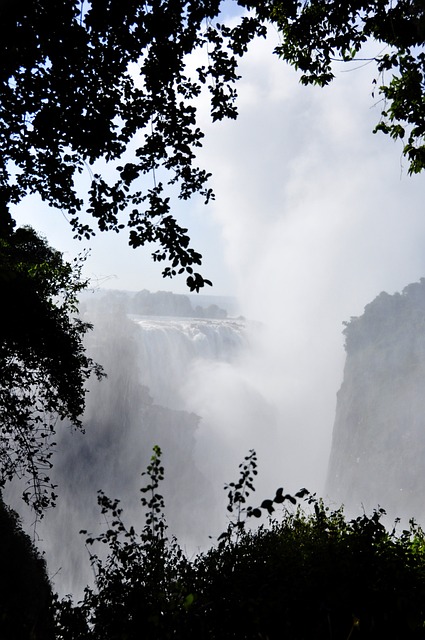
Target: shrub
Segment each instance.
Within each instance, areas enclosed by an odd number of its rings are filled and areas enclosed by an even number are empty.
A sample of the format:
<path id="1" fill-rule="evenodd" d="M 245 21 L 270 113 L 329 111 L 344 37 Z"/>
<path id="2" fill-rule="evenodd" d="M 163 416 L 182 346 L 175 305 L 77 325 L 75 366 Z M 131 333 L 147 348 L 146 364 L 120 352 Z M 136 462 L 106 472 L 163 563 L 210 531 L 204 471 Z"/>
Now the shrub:
<path id="1" fill-rule="evenodd" d="M 227 531 L 220 535 L 217 546 L 189 561 L 175 540 L 167 540 L 163 498 L 157 491 L 164 474 L 157 446 L 146 474 L 150 482 L 143 488 L 142 504 L 147 510 L 145 527 L 140 535 L 124 525 L 118 502 L 99 494 L 99 503 L 110 524 L 107 530 L 97 537 L 89 537 L 87 543 L 104 542 L 109 550 L 107 559 L 91 556 L 97 574 L 96 589 L 86 589 L 84 600 L 75 607 L 68 600 L 58 606 L 58 637 L 64 640 L 132 640 L 137 638 L 197 640 L 256 639 L 270 640 L 287 638 L 291 640 L 369 638 L 385 637 L 394 639 L 425 638 L 425 535 L 415 523 L 399 534 L 387 530 L 382 523 L 383 509 L 347 522 L 342 509 L 332 510 L 304 488 L 294 496 L 286 495 L 279 488 L 273 500 L 265 500 L 256 508 L 246 506 L 256 472 L 256 456 L 252 451 L 240 467 L 240 479 L 227 485 L 231 518 Z M 253 516 L 260 517 L 265 510 L 269 516 L 268 523 L 249 530 L 247 524 Z"/>

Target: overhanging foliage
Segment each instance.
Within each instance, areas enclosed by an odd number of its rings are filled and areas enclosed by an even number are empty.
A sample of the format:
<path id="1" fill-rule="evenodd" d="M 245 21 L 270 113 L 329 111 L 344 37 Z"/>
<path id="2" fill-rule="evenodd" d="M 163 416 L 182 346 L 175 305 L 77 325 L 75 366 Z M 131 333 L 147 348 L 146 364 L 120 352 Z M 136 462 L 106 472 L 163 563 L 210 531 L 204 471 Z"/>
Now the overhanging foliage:
<path id="1" fill-rule="evenodd" d="M 171 193 L 175 193 L 183 201 L 198 193 L 207 201 L 213 197 L 208 170 L 197 166 L 196 154 L 204 135 L 197 121 L 196 99 L 204 86 L 209 90 L 212 120 L 237 117 L 236 90 L 238 59 L 256 36 L 265 36 L 267 24 L 276 25 L 282 40 L 275 53 L 302 71 L 301 82 L 325 85 L 334 78 L 333 60 L 353 61 L 368 38 L 383 44 L 382 53 L 376 57 L 377 89 L 383 99 L 382 118 L 375 129 L 405 141 L 404 148 L 411 173 L 421 172 L 425 165 L 424 39 L 425 35 L 425 0 L 350 0 L 346 2 L 323 0 L 239 0 L 234 4 L 251 12 L 239 18 L 231 29 L 219 22 L 222 0 L 151 0 L 141 3 L 130 0 L 46 0 L 18 2 L 6 1 L 0 5 L 0 34 L 3 48 L 0 63 L 0 215 L 6 220 L 8 207 L 21 201 L 27 193 L 36 193 L 48 204 L 67 213 L 77 237 L 91 237 L 95 226 L 83 216 L 86 210 L 100 230 L 128 231 L 131 247 L 155 243 L 154 260 L 167 263 L 162 273 L 169 277 L 185 272 L 191 291 L 211 283 L 195 270 L 201 263 L 201 255 L 190 244 L 189 231 L 178 222 L 173 212 Z M 191 76 L 186 67 L 186 56 L 203 48 L 203 60 Z M 77 188 L 76 177 L 83 173 L 88 186 L 85 193 Z"/>

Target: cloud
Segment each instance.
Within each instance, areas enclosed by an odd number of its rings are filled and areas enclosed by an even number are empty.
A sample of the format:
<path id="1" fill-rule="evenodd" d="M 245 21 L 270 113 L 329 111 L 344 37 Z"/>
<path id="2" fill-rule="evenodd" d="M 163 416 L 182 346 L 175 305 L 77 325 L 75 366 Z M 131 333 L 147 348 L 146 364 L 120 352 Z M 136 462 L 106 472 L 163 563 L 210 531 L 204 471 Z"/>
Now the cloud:
<path id="1" fill-rule="evenodd" d="M 239 389 L 233 379 L 234 401 L 227 397 L 226 406 L 232 406 L 233 425 L 239 408 L 239 428 L 252 436 L 252 425 L 246 426 L 247 401 L 241 400 L 241 389 L 250 385 L 253 408 L 259 395 L 277 409 L 277 427 L 269 440 L 266 425 L 259 425 L 256 441 L 261 443 L 269 467 L 278 463 L 288 479 L 321 490 L 329 451 L 337 391 L 341 383 L 344 358 L 341 322 L 362 313 L 364 306 L 383 290 L 392 293 L 424 275 L 425 218 L 423 214 L 423 177 L 408 177 L 401 158 L 401 146 L 381 134 L 371 134 L 379 118 L 380 106 L 374 106 L 372 92 L 373 69 L 370 65 L 348 72 L 338 68 L 335 83 L 324 89 L 300 86 L 296 72 L 272 55 L 273 41 L 257 41 L 241 65 L 239 121 L 209 125 L 204 107 L 207 135 L 201 160 L 212 171 L 217 200 L 210 208 L 222 232 L 224 258 L 234 277 L 241 306 L 247 318 L 260 321 L 253 337 L 255 346 L 240 372 Z M 221 384 L 223 372 L 210 373 L 208 387 Z"/>

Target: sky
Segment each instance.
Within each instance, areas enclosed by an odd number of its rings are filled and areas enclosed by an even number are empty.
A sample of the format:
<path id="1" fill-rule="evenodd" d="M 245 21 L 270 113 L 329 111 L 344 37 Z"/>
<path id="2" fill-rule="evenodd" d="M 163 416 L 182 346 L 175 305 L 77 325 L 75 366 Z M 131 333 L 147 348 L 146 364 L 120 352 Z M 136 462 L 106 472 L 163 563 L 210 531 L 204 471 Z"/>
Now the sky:
<path id="1" fill-rule="evenodd" d="M 200 102 L 200 122 L 207 135 L 199 161 L 214 174 L 211 183 L 216 193 L 216 201 L 205 207 L 201 198 L 178 204 L 175 213 L 179 221 L 189 228 L 194 245 L 204 256 L 203 273 L 213 281 L 214 287 L 208 293 L 257 298 L 270 289 L 281 290 L 290 273 L 292 283 L 310 277 L 333 282 L 334 294 L 349 298 L 349 313 L 358 313 L 371 296 L 383 289 L 395 290 L 423 274 L 422 242 L 424 231 L 422 211 L 423 177 L 408 177 L 406 161 L 401 156 L 402 145 L 381 134 L 373 135 L 372 130 L 379 118 L 380 107 L 371 96 L 374 67 L 359 64 L 359 68 L 336 67 L 337 78 L 331 86 L 324 89 L 300 86 L 298 73 L 271 54 L 279 36 L 271 30 L 268 40 L 255 41 L 240 66 L 242 79 L 239 85 L 239 119 L 211 124 L 205 95 Z M 149 248 L 134 250 L 128 246 L 126 234 L 100 233 L 88 243 L 74 241 L 69 224 L 60 212 L 47 210 L 36 198 L 27 198 L 14 212 L 19 223 L 29 223 L 46 236 L 51 244 L 71 257 L 89 245 L 91 253 L 84 272 L 93 282 L 107 288 L 187 291 L 184 277 L 164 280 L 161 276 L 161 265 L 152 263 Z"/>
<path id="2" fill-rule="evenodd" d="M 342 322 L 362 313 L 365 305 L 384 290 L 391 294 L 425 275 L 424 176 L 409 176 L 400 143 L 372 131 L 380 116 L 381 105 L 371 96 L 375 70 L 373 65 L 361 63 L 335 67 L 336 80 L 326 89 L 300 86 L 298 73 L 271 53 L 279 38 L 272 29 L 267 40 L 255 41 L 240 66 L 239 120 L 211 124 L 206 96 L 200 99 L 200 124 L 206 135 L 199 162 L 214 174 L 211 183 L 217 198 L 205 208 L 200 199 L 181 204 L 175 212 L 180 224 L 188 227 L 195 247 L 204 257 L 202 274 L 215 284 L 206 293 L 237 296 L 242 313 L 251 321 L 260 322 L 252 337 L 253 352 L 244 372 L 246 388 L 258 390 L 271 404 L 278 405 L 288 453 L 281 458 L 296 482 L 321 484 L 329 450 L 337 391 L 341 383 L 344 361 Z M 126 234 L 100 234 L 90 242 L 91 254 L 84 270 L 94 285 L 115 289 L 187 292 L 184 279 L 162 280 L 161 265 L 152 263 L 148 250 L 132 250 L 127 244 Z M 29 223 L 46 236 L 51 244 L 71 258 L 86 245 L 76 242 L 64 217 L 60 213 L 45 211 L 35 198 L 21 204 L 15 213 L 19 223 Z M 206 52 L 198 52 L 188 65 L 196 65 Z M 211 407 L 219 422 L 219 406 Z M 291 454 L 303 451 L 303 461 Z"/>

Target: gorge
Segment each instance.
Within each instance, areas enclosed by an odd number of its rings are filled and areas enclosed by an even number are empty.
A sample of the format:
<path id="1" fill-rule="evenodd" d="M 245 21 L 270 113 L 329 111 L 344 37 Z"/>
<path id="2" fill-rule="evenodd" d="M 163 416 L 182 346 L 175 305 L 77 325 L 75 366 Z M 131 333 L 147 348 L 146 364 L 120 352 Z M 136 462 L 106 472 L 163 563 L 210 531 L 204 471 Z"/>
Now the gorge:
<path id="1" fill-rule="evenodd" d="M 280 485 L 292 493 L 304 485 L 336 505 L 344 504 L 348 514 L 358 514 L 363 506 L 368 513 L 379 504 L 392 516 L 424 518 L 420 482 L 425 457 L 423 394 L 425 379 L 425 279 L 393 295 L 382 293 L 365 308 L 364 314 L 345 323 L 346 359 L 343 382 L 339 393 L 325 490 L 317 479 L 325 475 L 327 456 L 320 455 L 318 443 L 326 450 L 327 439 L 312 419 L 316 410 L 313 395 L 300 406 L 303 388 L 272 340 L 263 341 L 268 329 L 239 317 L 229 317 L 224 305 L 234 314 L 234 301 L 208 301 L 194 307 L 186 296 L 165 293 L 100 291 L 82 300 L 81 316 L 95 325 L 86 342 L 89 354 L 104 366 L 108 377 L 102 381 L 90 381 L 84 418 L 85 434 L 59 428 L 52 479 L 58 486 L 58 503 L 37 526 L 35 536 L 39 548 L 45 552 L 54 586 L 62 594 L 71 593 L 78 598 L 84 586 L 94 581 L 82 529 L 95 533 L 104 522 L 96 499 L 99 490 L 121 501 L 126 521 L 140 527 L 143 519 L 140 502 L 141 473 L 146 469 L 154 444 L 162 447 L 165 476 L 163 484 L 169 535 L 175 535 L 189 556 L 209 546 L 226 525 L 224 483 L 236 479 L 238 465 L 252 447 L 259 455 L 259 474 L 252 503 L 260 502 Z M 318 371 L 303 367 L 306 378 L 318 379 Z M 26 514 L 26 530 L 31 530 L 32 514 Z M 264 357 L 264 343 L 270 347 L 273 356 Z M 295 405 L 303 407 L 304 413 L 294 411 Z"/>

